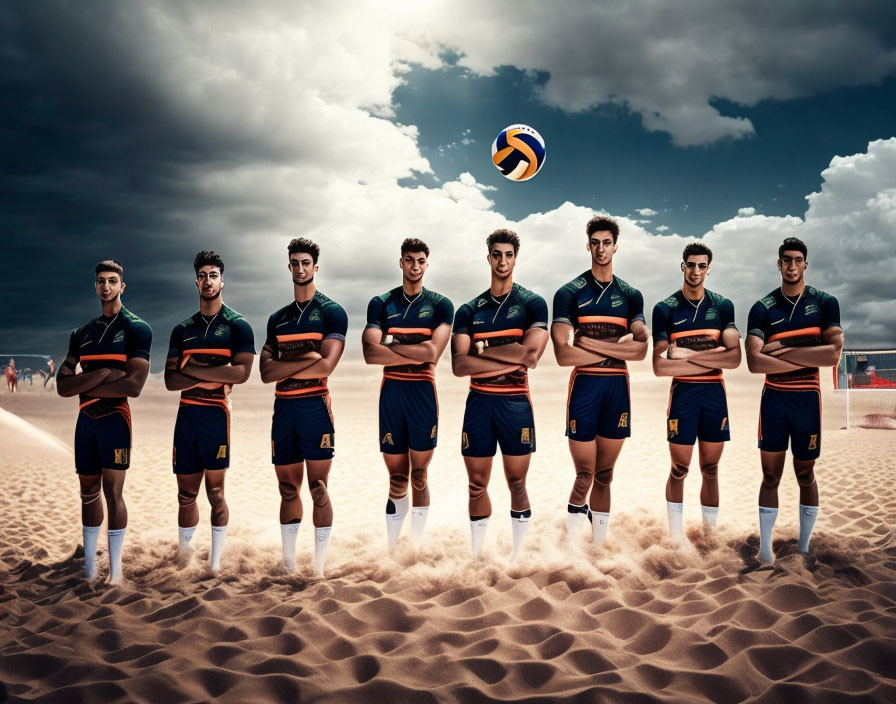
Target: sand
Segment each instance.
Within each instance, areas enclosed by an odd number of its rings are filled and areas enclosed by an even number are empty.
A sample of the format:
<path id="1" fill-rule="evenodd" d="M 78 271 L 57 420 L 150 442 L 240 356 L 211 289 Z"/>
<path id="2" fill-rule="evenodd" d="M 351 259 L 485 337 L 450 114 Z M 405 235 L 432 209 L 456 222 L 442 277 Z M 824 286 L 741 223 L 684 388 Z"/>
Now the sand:
<path id="1" fill-rule="evenodd" d="M 176 484 L 169 465 L 177 399 L 155 375 L 133 403 L 134 445 L 125 491 L 130 518 L 124 554 L 124 585 L 117 587 L 83 581 L 78 494 L 71 450 L 77 403 L 36 389 L 0 397 L 0 677 L 10 701 L 72 702 L 329 701 L 373 702 L 488 701 L 659 702 L 896 702 L 896 490 L 893 479 L 896 432 L 844 426 L 843 398 L 826 386 L 823 449 L 817 472 L 822 500 L 810 560 L 795 554 L 798 492 L 789 470 L 781 487 L 773 569 L 758 567 L 756 501 L 760 477 L 755 435 L 761 381 L 743 369 L 727 374 L 732 433 L 720 466 L 721 508 L 718 531 L 706 536 L 701 529 L 696 461 L 685 489 L 686 546 L 668 543 L 663 490 L 669 461 L 663 428 L 669 381 L 652 378 L 645 362 L 632 371 L 633 433 L 617 464 L 609 542 L 600 552 L 592 549 L 586 531 L 571 549 L 562 541 L 565 506 L 573 476 L 562 428 L 568 375 L 548 356 L 532 376 L 538 440 L 528 482 L 534 516 L 522 557 L 510 565 L 509 497 L 498 465 L 490 483 L 494 510 L 483 558 L 471 561 L 466 516 L 466 478 L 458 448 L 466 385 L 440 367 L 440 445 L 430 471 L 433 506 L 424 541 L 418 549 L 403 535 L 394 556 L 387 553 L 383 512 L 388 480 L 377 446 L 376 412 L 379 378 L 373 369 L 346 360 L 331 381 L 338 444 L 330 484 L 336 514 L 325 579 L 314 579 L 310 567 L 313 533 L 308 519 L 299 531 L 299 574 L 288 576 L 280 567 L 277 487 L 268 452 L 272 391 L 255 378 L 233 393 L 232 463 L 226 486 L 231 518 L 220 573 L 208 571 L 208 504 L 201 495 L 196 555 L 187 566 L 176 565 Z M 99 566 L 106 570 L 103 530 Z"/>

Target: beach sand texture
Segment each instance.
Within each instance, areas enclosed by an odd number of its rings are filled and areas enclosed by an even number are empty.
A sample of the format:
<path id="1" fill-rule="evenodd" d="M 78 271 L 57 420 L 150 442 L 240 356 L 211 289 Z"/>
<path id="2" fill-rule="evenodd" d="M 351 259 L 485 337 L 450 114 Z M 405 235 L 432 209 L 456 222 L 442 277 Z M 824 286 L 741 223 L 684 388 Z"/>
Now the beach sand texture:
<path id="1" fill-rule="evenodd" d="M 774 568 L 759 568 L 756 497 L 761 477 L 755 439 L 761 380 L 742 368 L 726 374 L 732 435 L 720 465 L 721 508 L 718 531 L 705 536 L 700 525 L 699 470 L 695 456 L 685 490 L 686 546 L 677 548 L 666 539 L 664 487 L 669 465 L 664 427 L 669 381 L 652 377 L 647 363 L 632 365 L 632 434 L 617 464 L 609 540 L 602 551 L 592 550 L 587 529 L 571 548 L 564 541 L 565 506 L 574 475 L 563 434 L 568 376 L 548 356 L 532 374 L 538 447 L 528 481 L 533 516 L 523 553 L 515 565 L 508 562 L 511 540 L 508 492 L 498 463 L 490 487 L 494 508 L 483 558 L 470 559 L 465 475 L 459 449 L 466 383 L 452 377 L 446 359 L 439 368 L 440 443 L 429 472 L 433 504 L 423 543 L 415 548 L 405 532 L 393 556 L 387 553 L 384 521 L 387 475 L 377 446 L 377 401 L 380 379 L 375 370 L 348 359 L 331 379 L 337 448 L 329 487 L 336 515 L 324 581 L 313 578 L 310 566 L 313 536 L 307 486 L 302 489 L 306 512 L 298 537 L 299 574 L 286 575 L 280 565 L 277 483 L 270 462 L 271 389 L 254 377 L 233 393 L 232 460 L 226 484 L 231 516 L 220 573 L 212 574 L 206 565 L 209 544 L 208 505 L 202 493 L 193 560 L 177 566 L 176 485 L 169 463 L 177 399 L 154 374 L 141 397 L 132 401 L 134 444 L 125 490 L 129 513 L 122 587 L 83 582 L 79 500 L 71 450 L 77 403 L 36 389 L 0 395 L 0 678 L 11 701 L 72 702 L 329 701 L 338 702 L 522 701 L 593 702 L 896 702 L 896 482 L 896 432 L 855 427 L 843 431 L 844 404 L 823 374 L 825 410 L 822 456 L 816 468 L 822 502 L 810 560 L 796 554 L 798 491 L 789 467 L 781 485 Z M 107 571 L 103 529 L 98 564 Z"/>

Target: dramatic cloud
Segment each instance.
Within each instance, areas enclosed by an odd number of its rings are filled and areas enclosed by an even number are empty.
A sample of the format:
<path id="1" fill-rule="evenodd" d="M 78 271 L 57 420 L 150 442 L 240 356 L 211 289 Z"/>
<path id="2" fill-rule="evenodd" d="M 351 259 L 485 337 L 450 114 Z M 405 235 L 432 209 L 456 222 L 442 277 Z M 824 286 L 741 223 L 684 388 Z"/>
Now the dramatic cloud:
<path id="1" fill-rule="evenodd" d="M 650 208 L 641 208 L 634 211 L 643 217 L 652 217 L 658 214 L 658 211 L 654 210 Z"/>

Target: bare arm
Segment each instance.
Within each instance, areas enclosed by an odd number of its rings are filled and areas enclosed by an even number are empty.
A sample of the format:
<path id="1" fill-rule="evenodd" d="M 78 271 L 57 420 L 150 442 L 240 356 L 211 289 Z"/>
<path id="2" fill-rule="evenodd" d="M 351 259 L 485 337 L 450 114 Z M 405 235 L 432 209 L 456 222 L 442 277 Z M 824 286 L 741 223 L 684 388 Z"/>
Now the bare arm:
<path id="1" fill-rule="evenodd" d="M 477 356 L 499 362 L 520 365 L 530 368 L 535 368 L 546 347 L 549 335 L 545 328 L 532 327 L 527 330 L 521 343 L 513 343 L 492 347 L 485 347 Z"/>
<path id="2" fill-rule="evenodd" d="M 470 355 L 471 343 L 471 338 L 468 334 L 456 333 L 452 340 L 452 370 L 455 376 L 469 376 L 473 375 L 510 373 L 520 368 L 520 364 L 506 364 L 476 356 Z"/>
<path id="3" fill-rule="evenodd" d="M 260 357 L 260 372 L 263 383 L 279 382 L 297 374 L 320 361 L 322 355 L 311 350 L 298 359 L 285 362 L 274 360 L 273 351 L 269 345 L 264 345 Z"/>
<path id="4" fill-rule="evenodd" d="M 657 376 L 690 376 L 702 374 L 706 372 L 706 368 L 691 362 L 690 358 L 686 359 L 669 359 L 665 355 L 670 346 L 667 340 L 660 340 L 654 344 L 652 359 L 654 374 Z"/>
<path id="5" fill-rule="evenodd" d="M 735 328 L 728 328 L 722 332 L 721 341 L 721 346 L 710 350 L 695 352 L 691 351 L 686 357 L 687 361 L 708 369 L 733 369 L 738 367 L 741 362 L 740 338 Z"/>
<path id="6" fill-rule="evenodd" d="M 639 320 L 632 323 L 630 330 L 631 340 L 627 335 L 622 337 L 619 342 L 611 342 L 582 337 L 576 341 L 576 345 L 588 351 L 621 360 L 630 361 L 640 361 L 646 357 L 648 346 L 648 332 L 645 324 Z"/>
<path id="7" fill-rule="evenodd" d="M 551 331 L 551 339 L 556 360 L 560 366 L 583 366 L 604 361 L 606 357 L 570 344 L 570 337 L 573 330 L 572 326 L 566 323 L 557 322 L 552 324 Z"/>
<path id="8" fill-rule="evenodd" d="M 341 357 L 344 350 L 344 340 L 332 338 L 323 340 L 321 347 L 320 354 L 321 358 L 298 372 L 291 375 L 293 378 L 306 379 L 324 378 L 330 376 L 337 365 Z"/>
<path id="9" fill-rule="evenodd" d="M 199 364 L 191 356 L 181 370 L 184 374 L 200 381 L 226 384 L 230 385 L 243 383 L 250 377 L 255 355 L 249 352 L 241 352 L 234 356 L 230 364 L 221 366 L 212 366 Z"/>
<path id="10" fill-rule="evenodd" d="M 183 373 L 178 368 L 179 361 L 177 357 L 167 357 L 164 373 L 164 379 L 166 388 L 170 391 L 181 391 L 198 385 L 198 380 Z"/>
<path id="11" fill-rule="evenodd" d="M 431 340 L 415 344 L 391 344 L 392 351 L 412 361 L 419 362 L 437 363 L 445 349 L 450 338 L 451 332 L 449 324 L 443 324 L 434 329 Z"/>
<path id="12" fill-rule="evenodd" d="M 88 392 L 106 380 L 112 370 L 107 368 L 99 369 L 88 372 L 75 373 L 76 364 L 74 358 L 67 356 L 61 365 L 58 373 L 56 386 L 58 395 L 62 397 L 69 397 Z"/>
<path id="13" fill-rule="evenodd" d="M 798 370 L 804 367 L 796 365 L 763 353 L 763 341 L 760 337 L 753 335 L 748 335 L 745 344 L 745 349 L 748 369 L 753 373 L 775 374 L 788 372 Z"/>
<path id="14" fill-rule="evenodd" d="M 110 370 L 109 378 L 89 391 L 89 395 L 93 397 L 107 398 L 130 397 L 134 398 L 139 397 L 149 373 L 150 365 L 148 360 L 138 357 L 133 357 L 127 360 L 124 375 L 114 375 L 115 370 Z M 114 380 L 110 380 L 114 376 Z"/>
<path id="15" fill-rule="evenodd" d="M 763 353 L 786 362 L 804 367 L 835 366 L 839 363 L 843 345 L 843 332 L 841 328 L 829 328 L 822 336 L 825 344 L 808 347 L 783 347 L 777 342 L 763 346 Z"/>
<path id="16" fill-rule="evenodd" d="M 362 334 L 362 350 L 364 359 L 367 364 L 388 365 L 408 364 L 409 359 L 398 354 L 388 345 L 383 344 L 385 336 L 381 329 L 377 328 L 366 328 Z"/>

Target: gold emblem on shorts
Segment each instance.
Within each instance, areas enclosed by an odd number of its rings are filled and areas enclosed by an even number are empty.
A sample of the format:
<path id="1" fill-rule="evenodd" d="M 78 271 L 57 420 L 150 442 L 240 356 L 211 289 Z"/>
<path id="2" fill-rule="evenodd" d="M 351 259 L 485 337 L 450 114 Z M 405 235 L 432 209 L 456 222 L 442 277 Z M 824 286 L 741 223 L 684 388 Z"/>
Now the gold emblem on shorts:
<path id="1" fill-rule="evenodd" d="M 808 447 L 807 449 L 812 450 L 817 449 L 817 445 L 818 435 L 816 434 L 811 434 L 810 437 Z"/>
<path id="2" fill-rule="evenodd" d="M 624 411 L 620 416 L 619 422 L 617 427 L 626 428 L 628 427 L 628 413 Z"/>
<path id="3" fill-rule="evenodd" d="M 724 417 L 721 424 L 721 430 L 725 430 L 727 426 L 728 422 L 728 418 L 726 417 Z"/>
<path id="4" fill-rule="evenodd" d="M 220 445 L 217 454 L 216 459 L 225 459 L 227 456 L 227 445 Z"/>
<path id="5" fill-rule="evenodd" d="M 530 428 L 526 427 L 521 430 L 521 438 L 520 442 L 528 444 L 531 443 L 530 436 Z"/>
<path id="6" fill-rule="evenodd" d="M 322 435 L 320 446 L 321 449 L 331 449 L 333 446 L 333 439 L 332 434 L 327 433 Z"/>
<path id="7" fill-rule="evenodd" d="M 119 449 L 114 449 L 114 463 L 119 465 L 128 464 L 128 448 L 123 448 Z"/>
<path id="8" fill-rule="evenodd" d="M 435 439 L 437 436 L 437 425 L 432 426 L 431 435 L 431 439 Z"/>
<path id="9" fill-rule="evenodd" d="M 381 443 L 381 444 L 385 444 L 394 445 L 394 444 L 391 433 L 386 433 L 384 437 L 382 438 Z"/>
<path id="10" fill-rule="evenodd" d="M 462 432 L 462 449 L 468 449 L 470 445 L 468 436 L 466 432 Z"/>
<path id="11" fill-rule="evenodd" d="M 577 420 L 573 419 L 569 421 L 569 430 L 571 434 L 575 434 L 576 432 L 576 421 Z"/>
<path id="12" fill-rule="evenodd" d="M 679 420 L 670 418 L 668 421 L 668 433 L 670 436 L 677 435 L 679 431 Z"/>

